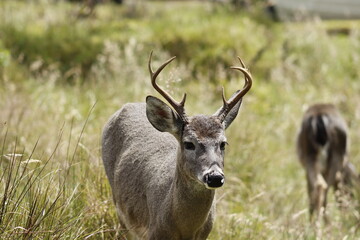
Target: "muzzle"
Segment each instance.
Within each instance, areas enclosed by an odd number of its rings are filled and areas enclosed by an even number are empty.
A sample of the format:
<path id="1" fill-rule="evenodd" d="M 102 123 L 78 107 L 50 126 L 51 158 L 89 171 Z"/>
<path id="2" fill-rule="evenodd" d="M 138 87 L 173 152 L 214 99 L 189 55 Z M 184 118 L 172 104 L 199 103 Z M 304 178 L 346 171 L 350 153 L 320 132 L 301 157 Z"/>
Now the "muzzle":
<path id="1" fill-rule="evenodd" d="M 225 178 L 223 174 L 216 172 L 212 171 L 204 176 L 204 182 L 207 188 L 212 189 L 218 188 L 222 186 L 224 184 L 225 180 Z"/>

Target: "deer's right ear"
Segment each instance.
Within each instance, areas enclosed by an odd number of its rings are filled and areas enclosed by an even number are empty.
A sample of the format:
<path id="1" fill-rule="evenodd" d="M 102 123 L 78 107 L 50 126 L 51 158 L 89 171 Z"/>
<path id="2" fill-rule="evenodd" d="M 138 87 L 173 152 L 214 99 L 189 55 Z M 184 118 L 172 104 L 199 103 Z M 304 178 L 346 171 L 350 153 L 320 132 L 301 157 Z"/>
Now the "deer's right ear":
<path id="1" fill-rule="evenodd" d="M 169 106 L 159 99 L 155 97 L 151 96 L 147 96 L 146 101 L 146 114 L 149 121 L 152 125 L 154 127 L 158 130 L 162 132 L 168 132 L 172 134 L 177 138 L 179 138 L 181 134 L 181 131 L 183 127 L 183 122 L 180 118 Z"/>

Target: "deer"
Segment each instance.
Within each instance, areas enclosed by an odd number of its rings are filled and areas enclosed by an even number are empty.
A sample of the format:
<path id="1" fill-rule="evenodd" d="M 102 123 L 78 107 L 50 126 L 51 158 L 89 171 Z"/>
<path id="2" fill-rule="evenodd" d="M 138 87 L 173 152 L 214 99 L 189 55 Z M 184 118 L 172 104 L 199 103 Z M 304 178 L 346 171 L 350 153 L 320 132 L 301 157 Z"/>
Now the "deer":
<path id="1" fill-rule="evenodd" d="M 338 203 L 340 200 L 339 195 L 347 194 L 346 186 L 352 186 L 352 179 L 358 180 L 358 175 L 353 165 L 348 159 L 348 152 L 349 144 L 347 124 L 336 107 L 332 104 L 319 103 L 311 106 L 307 109 L 303 117 L 301 127 L 297 137 L 297 151 L 299 159 L 306 173 L 310 220 L 312 221 L 315 212 L 317 222 L 322 214 L 326 223 L 330 221 L 326 213 L 327 197 L 327 193 L 330 187 L 333 187 Z"/>
<path id="2" fill-rule="evenodd" d="M 200 115 L 188 116 L 185 111 L 186 92 L 180 102 L 176 101 L 173 97 L 157 84 L 156 80 L 161 71 L 177 57 L 175 56 L 163 63 L 157 70 L 153 71 L 151 62 L 152 56 L 151 52 L 148 63 L 152 86 L 170 105 L 153 96 L 146 96 L 146 103 L 126 103 L 123 107 L 110 117 L 103 130 L 102 143 L 102 157 L 104 166 L 112 191 L 113 198 L 120 224 L 127 230 L 132 238 L 154 240 L 205 240 L 211 231 L 215 216 L 215 190 L 223 186 L 225 181 L 224 168 L 224 156 L 227 143 L 225 131 L 237 116 L 243 97 L 250 89 L 252 85 L 252 77 L 242 60 L 238 56 L 241 66 L 233 66 L 232 69 L 242 72 L 245 79 L 245 83 L 242 89 L 235 92 L 227 101 L 222 87 L 222 94 L 223 106 L 212 115 Z"/>

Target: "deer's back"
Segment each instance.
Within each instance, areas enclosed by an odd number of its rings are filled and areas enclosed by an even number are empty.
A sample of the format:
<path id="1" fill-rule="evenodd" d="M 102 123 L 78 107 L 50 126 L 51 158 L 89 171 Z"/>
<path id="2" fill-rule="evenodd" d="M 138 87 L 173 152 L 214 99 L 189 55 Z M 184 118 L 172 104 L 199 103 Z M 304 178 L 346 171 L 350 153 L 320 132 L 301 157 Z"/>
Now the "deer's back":
<path id="1" fill-rule="evenodd" d="M 328 155 L 345 155 L 347 150 L 347 127 L 345 122 L 335 107 L 330 104 L 317 104 L 310 107 L 306 112 L 303 119 L 301 128 L 298 137 L 298 153 L 301 160 L 310 159 L 316 155 L 325 148 L 329 151 Z"/>
<path id="2" fill-rule="evenodd" d="M 113 195 L 115 202 L 120 208 L 130 221 L 129 225 L 139 225 L 148 221 L 149 217 L 148 201 L 156 201 L 160 204 L 165 197 L 171 182 L 170 176 L 174 174 L 175 168 L 175 158 L 178 144 L 175 138 L 171 134 L 159 132 L 148 121 L 146 115 L 146 107 L 145 103 L 128 103 L 113 115 L 105 126 L 103 133 L 103 141 L 102 152 L 105 170 L 113 190 Z"/>

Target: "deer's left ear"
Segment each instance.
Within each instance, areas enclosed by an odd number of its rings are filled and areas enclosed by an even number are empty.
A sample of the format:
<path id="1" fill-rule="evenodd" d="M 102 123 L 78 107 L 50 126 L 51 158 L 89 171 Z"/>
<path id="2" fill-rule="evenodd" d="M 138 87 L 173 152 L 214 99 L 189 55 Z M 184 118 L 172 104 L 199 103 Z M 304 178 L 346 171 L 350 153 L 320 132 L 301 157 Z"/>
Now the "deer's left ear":
<path id="1" fill-rule="evenodd" d="M 228 128 L 233 121 L 237 116 L 242 102 L 242 97 L 238 102 L 231 110 L 225 118 L 223 122 L 223 124 L 226 130 Z"/>
<path id="2" fill-rule="evenodd" d="M 224 127 L 226 130 L 237 116 L 242 102 L 242 97 L 237 103 L 230 111 L 225 118 L 223 122 Z M 218 116 L 220 112 L 224 110 L 222 106 L 221 108 L 218 109 L 214 115 L 214 116 Z M 230 100 L 232 100 L 239 92 L 239 90 L 238 90 L 231 96 Z"/>
<path id="3" fill-rule="evenodd" d="M 156 129 L 162 132 L 168 132 L 174 135 L 176 138 L 180 138 L 181 132 L 183 126 L 183 122 L 180 118 L 177 113 L 176 113 L 166 104 L 158 98 L 149 95 L 146 99 L 146 114 L 149 121 Z"/>

